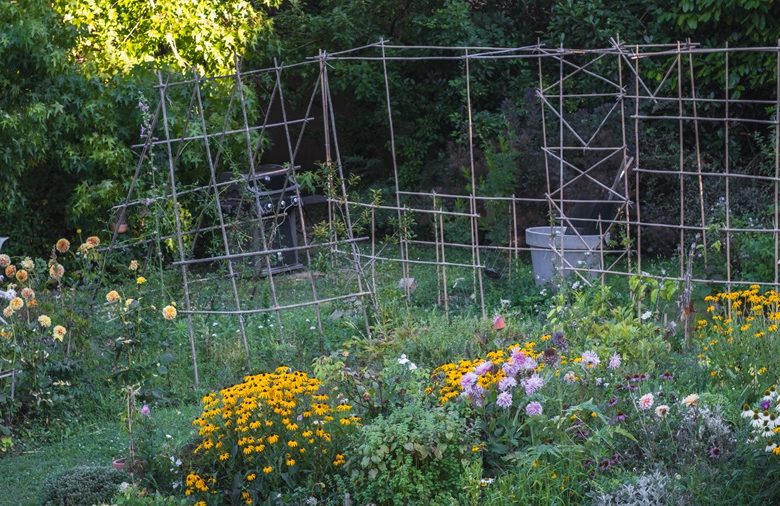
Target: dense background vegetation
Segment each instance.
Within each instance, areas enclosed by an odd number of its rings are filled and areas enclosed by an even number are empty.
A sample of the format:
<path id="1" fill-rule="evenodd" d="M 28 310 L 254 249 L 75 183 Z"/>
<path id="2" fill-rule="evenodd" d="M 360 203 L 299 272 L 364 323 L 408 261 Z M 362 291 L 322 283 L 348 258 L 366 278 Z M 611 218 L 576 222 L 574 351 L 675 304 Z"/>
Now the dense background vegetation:
<path id="1" fill-rule="evenodd" d="M 184 73 L 220 74 L 232 69 L 234 53 L 243 58 L 247 68 L 269 65 L 275 58 L 290 62 L 316 54 L 319 48 L 335 51 L 387 38 L 398 44 L 517 46 L 537 42 L 574 47 L 604 46 L 614 35 L 631 42 L 671 42 L 690 38 L 707 46 L 773 45 L 780 35 L 780 8 L 775 3 L 748 0 L 620 2 L 605 0 L 543 2 L 512 0 L 496 2 L 351 0 L 198 2 L 197 9 L 182 1 L 26 0 L 0 4 L 0 185 L 0 233 L 12 236 L 11 251 L 39 250 L 67 230 L 104 228 L 111 218 L 107 208 L 122 201 L 138 156 L 128 147 L 139 141 L 140 103 L 154 103 L 155 69 Z M 402 183 L 408 187 L 462 190 L 469 184 L 460 169 L 465 158 L 462 74 L 457 68 L 413 63 L 390 67 L 393 97 Z M 519 65 L 483 65 L 474 68 L 479 184 L 484 192 L 524 195 L 531 191 L 542 168 L 536 104 L 527 92 L 537 86 L 537 73 Z M 390 187 L 391 170 L 380 76 L 369 65 L 351 65 L 332 81 L 336 102 L 352 113 L 341 139 L 353 159 L 350 169 L 363 176 L 363 184 Z M 730 74 L 735 95 L 740 89 L 765 90 L 771 94 L 774 86 L 774 55 L 734 61 Z M 696 69 L 701 96 L 720 88 L 722 61 Z M 746 165 L 762 147 L 755 142 L 741 142 Z M 184 160 L 179 169 L 184 174 L 204 169 L 197 160 Z"/>
<path id="2" fill-rule="evenodd" d="M 451 269 L 449 282 L 433 276 L 433 269 L 411 267 L 418 286 L 410 301 L 400 291 L 398 265 L 388 263 L 377 267 L 376 306 L 345 299 L 323 305 L 321 334 L 313 305 L 282 314 L 260 313 L 245 317 L 247 350 L 239 340 L 238 318 L 221 315 L 184 316 L 179 272 L 164 261 L 175 247 L 159 237 L 171 233 L 172 205 L 160 198 L 140 220 L 157 239 L 151 248 L 104 252 L 112 205 L 122 202 L 138 159 L 131 146 L 140 140 L 156 101 L 157 70 L 179 76 L 230 73 L 236 56 L 250 69 L 387 39 L 396 44 L 516 46 L 542 41 L 550 46 L 591 47 L 607 45 L 611 36 L 638 43 L 692 39 L 712 47 L 774 45 L 780 35 L 780 6 L 759 0 L 636 1 L 240 0 L 7 0 L 0 4 L 0 234 L 14 238 L 0 257 L 0 290 L 11 290 L 0 329 L 0 370 L 15 370 L 13 396 L 6 377 L 0 384 L 0 504 L 76 503 L 149 504 L 343 504 L 347 492 L 356 504 L 673 504 L 778 504 L 780 433 L 777 357 L 780 352 L 780 294 L 756 286 L 719 293 L 718 287 L 696 286 L 693 296 L 672 280 L 639 277 L 612 279 L 606 284 L 538 288 L 525 261 L 507 262 L 504 276 L 485 283 L 489 320 L 480 316 L 472 298 L 472 269 Z M 462 65 L 410 62 L 389 64 L 401 178 L 404 187 L 464 192 L 470 183 L 461 170 L 468 162 Z M 486 193 L 532 195 L 543 175 L 535 64 L 507 60 L 472 65 L 478 191 Z M 356 192 L 392 189 L 382 75 L 367 62 L 331 63 L 331 82 L 347 169 L 361 178 Z M 732 170 L 767 175 L 774 174 L 774 133 L 742 126 L 731 132 Z M 728 77 L 733 96 L 775 97 L 776 54 L 735 56 Z M 771 236 L 748 233 L 732 238 L 734 267 L 762 280 L 773 275 Z M 731 187 L 733 226 L 772 224 L 764 206 L 773 185 Z M 234 298 L 224 267 L 209 265 L 196 273 L 209 277 L 191 293 L 195 308 L 229 307 Z M 209 128 L 241 124 L 235 107 L 225 121 L 230 90 L 212 80 L 203 86 Z M 655 164 L 678 163 L 677 132 L 654 126 L 642 131 Z M 256 264 L 237 262 L 240 296 L 258 307 L 270 305 L 267 283 L 257 282 Z M 714 57 L 695 67 L 698 95 L 718 98 L 722 92 L 723 60 Z M 354 278 L 331 257 L 315 258 L 316 283 L 339 294 Z M 209 168 L 197 143 L 178 160 L 178 177 L 185 183 L 202 181 Z M 642 212 L 656 217 L 678 212 L 668 194 L 678 187 L 657 184 Z M 289 80 L 286 96 L 296 114 L 309 97 L 305 80 L 317 75 L 309 65 Z M 141 195 L 162 195 L 167 174 L 152 158 L 139 182 Z M 272 82 L 257 76 L 247 88 L 251 120 L 258 119 Z M 297 273 L 277 279 L 279 291 L 295 302 L 309 299 L 308 286 Z M 188 127 L 183 113 L 189 91 L 171 90 L 172 127 L 179 133 Z M 723 221 L 722 188 L 708 185 L 707 218 L 713 227 Z M 227 142 L 219 169 L 242 171 L 243 147 Z M 717 135 L 707 135 L 705 169 L 718 171 L 723 161 Z M 600 110 L 583 101 L 572 116 L 578 124 L 593 124 Z M 302 413 L 253 409 L 280 395 Z M 430 304 L 441 282 L 449 284 L 449 314 Z M 481 220 L 486 240 L 505 225 L 487 209 Z M 322 145 L 304 146 L 299 163 L 315 168 Z M 188 227 L 198 221 L 197 202 L 187 201 L 180 216 Z M 233 411 L 234 395 L 209 393 L 228 386 L 248 403 Z M 278 157 L 279 139 L 270 138 L 263 162 Z M 676 259 L 661 259 L 652 272 L 676 271 Z M 135 478 L 107 467 L 120 456 Z M 199 359 L 199 386 L 193 386 L 192 353 Z M 540 219 L 539 211 L 522 209 L 524 219 Z M 276 446 L 282 425 L 290 439 Z M 371 333 L 364 329 L 363 311 L 368 311 Z M 771 108 L 739 113 L 773 114 Z M 460 231 L 448 222 L 448 238 Z"/>

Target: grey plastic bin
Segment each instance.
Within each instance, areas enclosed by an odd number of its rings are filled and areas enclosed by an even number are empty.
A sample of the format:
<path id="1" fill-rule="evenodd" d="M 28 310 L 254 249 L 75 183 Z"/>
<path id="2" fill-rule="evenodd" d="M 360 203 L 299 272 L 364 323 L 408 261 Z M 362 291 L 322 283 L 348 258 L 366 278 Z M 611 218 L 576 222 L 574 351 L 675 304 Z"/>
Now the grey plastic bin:
<path id="1" fill-rule="evenodd" d="M 561 261 L 560 254 L 563 253 L 563 272 L 564 276 L 572 275 L 572 268 L 583 269 L 599 269 L 602 241 L 601 235 L 589 235 L 565 234 L 567 227 L 534 227 L 526 229 L 526 242 L 531 249 L 532 263 L 536 284 L 540 286 L 547 284 L 553 281 L 561 267 Z M 589 272 L 588 275 L 595 277 L 598 272 Z M 607 239 L 609 234 L 605 234 Z"/>

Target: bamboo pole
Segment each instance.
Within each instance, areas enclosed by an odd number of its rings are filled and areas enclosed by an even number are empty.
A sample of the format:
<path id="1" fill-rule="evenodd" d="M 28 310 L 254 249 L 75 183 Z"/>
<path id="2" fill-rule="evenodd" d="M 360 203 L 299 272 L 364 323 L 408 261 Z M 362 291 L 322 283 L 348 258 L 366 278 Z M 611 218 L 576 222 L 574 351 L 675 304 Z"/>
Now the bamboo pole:
<path id="1" fill-rule="evenodd" d="M 215 207 L 219 223 L 219 228 L 223 247 L 227 257 L 231 254 L 231 250 L 227 236 L 219 191 L 216 186 L 217 182 L 216 171 L 213 160 L 203 106 L 199 77 L 196 72 L 194 80 L 195 81 L 194 88 L 197 99 L 198 111 L 210 175 L 210 180 L 214 188 Z M 228 259 L 228 270 L 230 277 L 230 282 L 236 310 L 241 311 L 241 303 L 234 273 L 233 259 Z M 250 354 L 244 319 L 242 315 L 239 315 L 239 330 L 242 343 L 248 359 Z"/>
<path id="2" fill-rule="evenodd" d="M 168 157 L 169 181 L 173 206 L 174 221 L 177 234 L 177 244 L 180 260 L 185 261 L 185 252 L 181 232 L 181 224 L 179 214 L 179 208 L 178 199 L 176 191 L 176 181 L 173 156 L 171 143 L 165 144 Z M 185 312 L 187 315 L 187 321 L 190 349 L 193 368 L 194 387 L 198 389 L 199 383 L 199 377 L 192 319 L 190 312 L 192 309 L 188 283 L 188 273 L 186 265 L 182 265 L 181 269 L 185 302 Z M 170 134 L 166 103 L 166 88 L 163 84 L 162 76 L 160 71 L 157 71 L 157 78 L 160 85 L 159 90 L 161 107 L 163 115 L 163 127 L 166 138 L 170 138 Z"/>

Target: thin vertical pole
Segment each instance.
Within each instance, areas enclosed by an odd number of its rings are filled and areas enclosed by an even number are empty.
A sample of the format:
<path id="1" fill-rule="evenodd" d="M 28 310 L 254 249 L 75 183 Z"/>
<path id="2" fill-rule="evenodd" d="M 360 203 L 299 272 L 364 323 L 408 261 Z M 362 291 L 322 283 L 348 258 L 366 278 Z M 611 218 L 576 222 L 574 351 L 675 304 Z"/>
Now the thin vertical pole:
<path id="1" fill-rule="evenodd" d="M 332 159 L 329 120 L 328 104 L 326 85 L 326 62 L 327 54 L 321 49 L 319 53 L 320 63 L 320 85 L 323 120 L 323 128 L 325 155 L 325 164 L 327 172 L 327 187 L 329 240 L 331 243 L 335 242 L 334 215 L 333 208 L 333 197 L 335 193 L 333 188 Z M 331 246 L 333 251 L 337 246 Z"/>
<path id="2" fill-rule="evenodd" d="M 730 90 L 728 42 L 726 43 L 725 60 L 725 132 L 724 131 L 725 145 L 724 161 L 725 169 L 725 213 L 726 235 L 726 257 L 727 293 L 731 294 L 732 286 L 731 249 L 730 212 L 730 124 L 729 120 L 730 112 Z M 727 300 L 729 315 L 731 310 L 731 300 L 729 297 Z"/>
<path id="3" fill-rule="evenodd" d="M 439 235 L 441 239 L 441 251 L 442 273 L 443 282 L 444 300 L 445 315 L 449 320 L 449 299 L 448 292 L 447 269 L 445 251 L 446 240 L 445 240 L 442 209 L 440 206 L 438 216 Z M 435 219 L 436 215 L 434 215 Z"/>
<path id="4" fill-rule="evenodd" d="M 629 191 L 628 174 L 628 148 L 626 132 L 625 105 L 625 95 L 622 63 L 623 65 L 624 52 L 618 36 L 617 40 L 618 58 L 618 78 L 619 90 L 618 99 L 620 103 L 621 134 L 622 146 L 622 161 L 624 189 L 623 198 L 624 198 L 623 207 L 625 214 L 625 229 L 626 239 L 631 237 L 629 210 L 627 203 Z M 599 244 L 600 252 L 600 260 L 602 264 L 601 270 L 603 271 L 604 255 L 603 233 L 601 220 L 599 221 L 600 233 L 600 240 Z M 626 248 L 628 268 L 628 272 L 631 272 L 632 263 L 630 242 L 626 241 Z M 604 283 L 604 274 L 602 271 L 602 286 Z"/>
<path id="5" fill-rule="evenodd" d="M 210 181 L 214 191 L 215 205 L 217 213 L 223 245 L 226 255 L 231 255 L 230 248 L 225 227 L 225 221 L 221 206 L 220 191 L 217 186 L 216 169 L 213 161 L 203 105 L 200 83 L 200 77 L 196 71 L 194 78 L 194 87 L 196 95 L 200 122 L 210 175 Z M 241 307 L 240 298 L 236 282 L 236 277 L 232 259 L 228 259 L 228 271 L 236 310 L 241 312 Z M 239 313 L 239 329 L 242 342 L 247 357 L 249 357 L 249 348 L 246 333 L 244 315 Z"/>
<path id="6" fill-rule="evenodd" d="M 399 178 L 394 131 L 394 125 L 392 113 L 386 55 L 385 50 L 385 41 L 381 37 L 380 42 L 382 58 L 386 106 L 390 138 L 391 156 L 393 169 L 396 206 L 398 224 L 399 228 L 399 245 L 402 275 L 405 279 L 404 283 L 405 295 L 408 301 L 411 294 L 411 288 L 408 283 L 409 273 L 408 256 L 405 245 L 406 237 L 406 226 L 402 224 L 402 217 L 401 210 Z"/>
<path id="7" fill-rule="evenodd" d="M 600 269 L 601 273 L 600 278 L 601 276 L 601 284 L 603 288 L 605 285 L 605 278 L 606 274 L 605 270 L 604 253 L 604 248 L 600 244 L 599 251 Z M 603 228 L 603 224 L 600 216 L 598 220 L 599 234 L 602 238 L 604 233 Z"/>
<path id="8" fill-rule="evenodd" d="M 678 40 L 677 45 L 677 66 L 678 80 L 677 84 L 678 98 L 679 134 L 679 186 L 680 238 L 680 277 L 685 278 L 685 264 L 686 258 L 684 220 L 685 213 L 684 204 L 684 153 L 683 122 L 682 79 L 680 42 Z"/>
<path id="9" fill-rule="evenodd" d="M 330 128 L 332 129 L 334 153 L 341 191 L 341 197 L 345 200 L 344 209 L 344 214 L 347 238 L 353 240 L 353 224 L 349 207 L 347 192 L 342 161 L 340 154 L 335 117 L 332 98 L 329 85 L 327 66 L 324 66 L 324 88 L 328 105 L 327 109 L 330 119 Z M 364 293 L 364 273 L 360 261 L 360 253 L 357 245 L 355 241 L 350 241 L 353 259 L 353 266 L 356 272 L 358 287 L 360 293 Z M 365 303 L 361 307 L 363 315 L 366 333 L 370 338 L 371 334 L 371 328 Z"/>
<path id="10" fill-rule="evenodd" d="M 236 85 L 238 88 L 243 122 L 248 161 L 249 161 L 250 178 L 251 182 L 256 180 L 256 171 L 254 158 L 246 103 L 241 76 L 239 60 L 236 57 L 235 61 L 236 75 Z M 256 209 L 261 237 L 261 243 L 263 250 L 269 249 L 266 234 L 265 223 L 262 217 L 262 211 L 260 199 L 258 194 L 254 192 Z M 272 299 L 275 308 L 279 307 L 279 305 L 271 263 L 269 255 L 264 255 Z M 282 323 L 280 311 L 276 309 L 274 311 L 276 318 L 279 333 L 282 333 Z"/>
<path id="11" fill-rule="evenodd" d="M 640 169 L 640 152 L 639 129 L 639 59 L 637 56 L 634 60 L 635 64 L 634 75 L 634 121 L 635 165 L 636 169 Z M 637 224 L 635 228 L 637 241 L 637 261 L 636 272 L 637 276 L 642 276 L 642 243 L 641 228 L 640 174 L 639 170 L 635 170 L 634 178 L 635 180 L 635 196 L 636 218 Z M 641 297 L 637 297 L 637 316 L 642 315 L 642 306 Z M 640 52 L 638 44 L 635 48 L 637 54 Z"/>
<path id="12" fill-rule="evenodd" d="M 295 177 L 295 153 L 292 146 L 292 139 L 289 128 L 286 111 L 283 88 L 281 78 L 281 68 L 274 58 L 274 63 L 276 67 L 277 88 L 279 92 L 280 105 L 288 150 L 288 154 L 290 161 L 290 170 Z M 299 185 L 294 184 L 295 194 L 298 201 L 297 208 L 304 246 L 307 246 L 304 250 L 307 262 L 307 266 L 310 270 L 312 263 L 306 224 L 303 209 L 302 198 Z M 319 332 L 321 337 L 324 333 L 322 323 L 320 303 L 316 303 L 315 308 L 316 318 Z M 309 277 L 313 300 L 319 300 L 318 292 L 316 286 L 313 274 L 309 272 Z"/>
<path id="13" fill-rule="evenodd" d="M 442 305 L 441 277 L 440 251 L 439 246 L 440 240 L 438 230 L 438 222 L 434 213 L 433 218 L 434 237 L 437 280 L 437 305 Z M 435 213 L 437 202 L 435 190 L 431 194 L 432 204 L 432 209 Z"/>
<path id="14" fill-rule="evenodd" d="M 514 258 L 516 262 L 519 258 L 519 245 L 518 228 L 518 224 L 516 204 L 516 199 L 514 193 L 512 196 L 511 208 L 512 206 L 513 229 L 514 239 Z"/>
<path id="15" fill-rule="evenodd" d="M 558 113 L 559 117 L 559 145 L 560 149 L 559 158 L 559 207 L 561 215 L 561 226 L 565 228 L 564 219 L 565 221 L 564 198 L 564 147 L 564 136 L 563 85 L 564 80 L 563 63 L 564 56 L 563 51 L 563 45 L 561 41 L 560 48 L 559 71 L 558 103 L 559 109 Z M 561 236 L 559 257 L 560 263 L 560 274 L 562 280 L 565 275 L 565 241 Z M 553 235 L 553 245 L 557 239 Z"/>
<path id="16" fill-rule="evenodd" d="M 466 87 L 467 99 L 468 124 L 470 169 L 471 183 L 470 204 L 472 236 L 472 244 L 474 268 L 474 273 L 477 279 L 478 285 L 481 310 L 483 319 L 487 317 L 485 305 L 481 264 L 479 246 L 479 241 L 478 224 L 476 216 L 477 212 L 476 199 L 476 182 L 474 156 L 473 125 L 471 97 L 470 72 L 470 61 L 468 48 L 465 52 Z"/>
<path id="17" fill-rule="evenodd" d="M 548 147 L 546 125 L 546 117 L 545 104 L 543 98 L 543 92 L 544 88 L 543 81 L 542 57 L 537 58 L 538 63 L 539 83 L 539 90 L 538 88 L 541 117 L 542 135 L 545 169 L 546 187 L 546 191 L 548 207 L 548 220 L 553 216 L 553 207 L 550 198 L 552 191 L 550 176 L 549 155 L 547 149 Z M 541 45 L 539 38 L 537 41 L 537 46 Z"/>
<path id="18" fill-rule="evenodd" d="M 192 308 L 189 290 L 188 274 L 182 236 L 182 231 L 179 213 L 179 209 L 172 150 L 166 103 L 166 86 L 163 82 L 161 73 L 159 70 L 157 73 L 165 137 L 165 142 L 167 153 L 170 184 L 177 243 L 181 265 L 185 303 L 185 309 L 187 313 L 187 318 L 190 349 L 193 367 L 194 385 L 196 389 L 199 385 L 199 377 L 191 310 Z"/>
<path id="19" fill-rule="evenodd" d="M 376 208 L 371 206 L 371 271 L 372 285 L 371 291 L 376 294 L 377 281 L 376 278 L 376 222 L 375 218 Z"/>
<path id="20" fill-rule="evenodd" d="M 778 228 L 780 227 L 780 209 L 778 205 L 778 199 L 780 196 L 780 187 L 777 180 L 780 176 L 780 40 L 778 40 L 776 76 L 776 94 L 775 117 L 775 171 L 774 194 L 774 281 L 775 289 L 778 288 L 779 267 L 778 262 L 780 258 L 778 258 L 779 242 Z"/>
<path id="21" fill-rule="evenodd" d="M 404 251 L 405 258 L 410 258 L 409 249 L 409 228 L 404 224 L 403 231 L 403 241 L 401 244 L 402 248 Z M 411 279 L 411 275 L 410 270 L 407 263 L 405 277 L 409 280 Z M 411 286 L 409 286 L 409 282 L 405 282 L 405 287 L 406 287 L 410 298 L 411 292 Z M 408 211 L 404 210 L 404 218 L 406 218 Z M 407 297 L 407 302 L 409 299 Z"/>
<path id="22" fill-rule="evenodd" d="M 700 206 L 700 214 L 702 233 L 704 265 L 706 269 L 708 262 L 708 257 L 705 208 L 701 153 L 699 135 L 699 130 L 694 70 L 692 53 L 689 53 L 689 66 L 692 106 L 693 106 L 694 130 L 697 165 L 698 183 Z M 688 44 L 690 47 L 690 39 L 688 39 Z"/>
<path id="23" fill-rule="evenodd" d="M 512 279 L 514 249 L 513 245 L 514 237 L 513 231 L 514 229 L 514 218 L 513 214 L 514 204 L 514 193 L 511 198 L 512 200 L 508 204 L 508 208 L 507 210 L 510 216 L 507 233 L 508 233 L 507 246 L 507 257 L 508 277 L 510 284 Z"/>

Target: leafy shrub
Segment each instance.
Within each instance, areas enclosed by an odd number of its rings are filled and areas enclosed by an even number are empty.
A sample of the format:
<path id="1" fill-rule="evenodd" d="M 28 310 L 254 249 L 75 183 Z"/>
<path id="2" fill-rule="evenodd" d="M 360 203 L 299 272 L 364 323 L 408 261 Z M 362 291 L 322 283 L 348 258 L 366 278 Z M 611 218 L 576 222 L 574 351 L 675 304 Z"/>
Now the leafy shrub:
<path id="1" fill-rule="evenodd" d="M 363 428 L 356 446 L 351 477 L 358 503 L 396 504 L 401 505 L 416 503 L 424 497 L 436 504 L 457 503 L 456 499 L 464 485 L 465 467 L 474 454 L 465 431 L 465 420 L 453 409 L 440 406 L 430 408 L 420 401 L 395 410 L 388 415 L 379 417 Z"/>
<path id="2" fill-rule="evenodd" d="M 168 379 L 166 366 L 174 356 L 167 350 L 151 364 L 139 357 L 144 350 L 141 345 L 152 341 L 149 336 L 166 336 L 165 332 L 157 332 L 153 325 L 175 317 L 175 307 L 167 307 L 162 313 L 148 302 L 148 288 L 137 261 L 117 263 L 117 257 L 108 258 L 100 250 L 99 236 L 88 236 L 77 245 L 61 237 L 53 246 L 48 260 L 0 254 L 0 294 L 2 316 L 7 324 L 0 326 L 0 371 L 16 371 L 13 399 L 11 399 L 11 378 L 0 379 L 0 409 L 5 424 L 15 426 L 34 421 L 78 418 L 85 410 L 74 401 L 87 397 L 89 409 L 97 408 L 94 382 L 103 383 L 110 367 L 113 379 L 122 384 L 137 382 L 147 391 L 152 383 L 152 371 L 161 379 Z M 107 304 L 97 310 L 94 298 L 114 275 L 125 282 L 121 294 L 116 290 L 104 292 Z"/>
<path id="3" fill-rule="evenodd" d="M 657 470 L 651 473 L 644 473 L 636 479 L 622 484 L 611 492 L 595 495 L 592 502 L 593 506 L 659 506 L 679 504 L 684 504 L 679 492 L 675 490 L 673 481 L 666 475 Z"/>
<path id="4" fill-rule="evenodd" d="M 557 294 L 554 299 L 555 305 L 547 314 L 548 323 L 554 328 L 562 331 L 579 345 L 599 351 L 615 352 L 635 362 L 644 364 L 651 371 L 658 362 L 669 354 L 670 346 L 663 338 L 663 329 L 649 321 L 645 322 L 637 317 L 635 304 L 628 300 L 620 297 L 609 285 L 575 289 Z M 652 310 L 646 317 L 659 310 L 661 301 L 670 302 L 676 287 L 670 283 L 653 286 L 647 280 L 635 281 L 631 281 L 633 295 L 645 303 L 644 307 L 650 306 Z M 649 291 L 650 295 L 646 299 L 638 292 Z"/>
<path id="5" fill-rule="evenodd" d="M 380 345 L 366 341 L 359 345 L 356 338 L 353 348 L 357 349 L 347 357 L 339 353 L 323 356 L 315 360 L 314 367 L 315 375 L 347 398 L 354 399 L 355 406 L 368 418 L 372 418 L 419 399 L 428 379 L 428 371 L 419 367 L 404 354 L 399 357 L 383 358 L 383 354 L 389 351 Z"/>
<path id="6" fill-rule="evenodd" d="M 581 449 L 574 445 L 561 444 L 554 448 L 550 445 L 542 445 L 528 448 L 521 459 L 516 462 L 512 469 L 494 479 L 490 478 L 482 479 L 480 484 L 484 492 L 479 503 L 487 506 L 499 506 L 509 504 L 582 504 L 585 496 L 584 490 L 590 482 L 586 470 L 581 461 Z"/>
<path id="7" fill-rule="evenodd" d="M 627 442 L 637 440 L 624 427 L 644 426 L 659 416 L 651 409 L 656 399 L 669 399 L 670 376 L 663 375 L 656 380 L 646 372 L 628 373 L 639 364 L 624 364 L 621 355 L 613 353 L 607 358 L 589 349 L 580 354 L 571 349 L 564 335 L 557 332 L 552 335 L 543 335 L 536 340 L 514 345 L 488 353 L 485 357 L 444 364 L 434 371 L 434 384 L 429 391 L 442 404 L 460 404 L 466 411 L 469 423 L 479 430 L 485 472 L 492 476 L 508 470 L 513 464 L 526 459 L 530 448 L 556 448 L 555 459 L 560 459 L 560 447 L 577 449 L 572 454 L 578 466 L 589 468 L 588 474 L 612 472 L 635 447 Z M 655 386 L 657 380 L 668 386 Z M 664 414 L 669 410 L 667 406 L 660 408 Z"/>
<path id="8" fill-rule="evenodd" d="M 60 291 L 66 269 L 58 262 L 58 252 L 63 256 L 69 249 L 69 242 L 58 242 L 48 264 L 42 259 L 34 260 L 29 257 L 12 257 L 0 253 L 0 273 L 5 275 L 7 283 L 0 286 L 8 301 L 1 314 L 8 323 L 0 331 L 0 370 L 17 371 L 14 398 L 0 391 L 0 410 L 4 412 L 6 422 L 12 423 L 16 417 L 23 420 L 43 414 L 50 415 L 52 406 L 60 407 L 66 405 L 72 394 L 68 387 L 71 374 L 77 366 L 65 358 L 65 351 L 72 338 L 72 322 L 76 316 L 71 308 L 54 299 L 62 296 Z"/>
<path id="9" fill-rule="evenodd" d="M 111 502 L 112 506 L 183 506 L 187 503 L 184 499 L 161 495 L 158 491 L 153 493 L 145 489 L 134 486 L 125 483 L 120 485 L 118 493 Z"/>
<path id="10" fill-rule="evenodd" d="M 101 504 L 111 500 L 118 491 L 121 483 L 129 479 L 127 475 L 112 468 L 85 466 L 79 466 L 49 478 L 44 482 L 42 503 L 46 506 L 68 506 Z"/>
<path id="11" fill-rule="evenodd" d="M 143 483 L 153 489 L 161 492 L 172 491 L 179 483 L 182 460 L 187 458 L 186 449 L 177 448 L 172 438 L 164 432 L 157 419 L 157 414 L 147 405 L 143 405 L 135 421 L 134 445 L 135 453 L 134 457 L 139 461 L 144 471 L 143 476 Z"/>
<path id="12" fill-rule="evenodd" d="M 334 403 L 327 394 L 321 392 L 321 382 L 302 372 L 294 372 L 286 367 L 279 367 L 274 372 L 244 377 L 245 381 L 202 398 L 203 413 L 193 422 L 198 428 L 198 443 L 194 451 L 194 467 L 185 479 L 185 494 L 220 503 L 263 502 L 271 494 L 281 489 L 293 488 L 309 480 L 322 481 L 347 461 L 342 437 L 360 423 L 360 419 L 351 414 L 352 406 L 344 402 Z"/>

